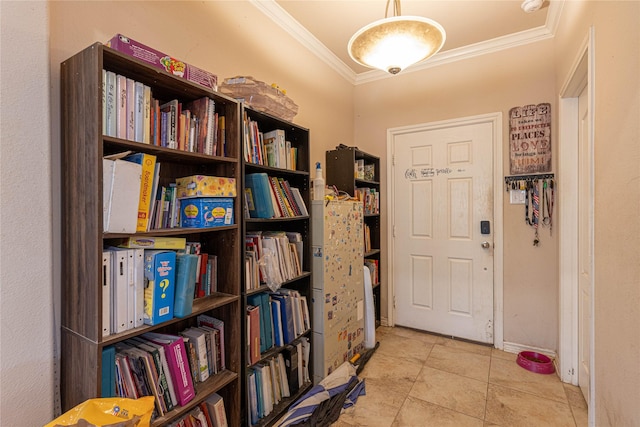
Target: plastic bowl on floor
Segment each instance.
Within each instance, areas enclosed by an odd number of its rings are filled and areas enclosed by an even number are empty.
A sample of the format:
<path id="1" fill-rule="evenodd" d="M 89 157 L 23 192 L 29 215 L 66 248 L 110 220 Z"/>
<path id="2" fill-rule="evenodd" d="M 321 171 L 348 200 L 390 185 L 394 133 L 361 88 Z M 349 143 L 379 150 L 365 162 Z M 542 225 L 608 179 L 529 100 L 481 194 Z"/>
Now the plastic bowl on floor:
<path id="1" fill-rule="evenodd" d="M 535 373 L 544 374 L 551 374 L 555 372 L 555 369 L 552 360 L 546 355 L 531 351 L 523 351 L 518 354 L 517 360 L 517 364 L 525 369 Z"/>

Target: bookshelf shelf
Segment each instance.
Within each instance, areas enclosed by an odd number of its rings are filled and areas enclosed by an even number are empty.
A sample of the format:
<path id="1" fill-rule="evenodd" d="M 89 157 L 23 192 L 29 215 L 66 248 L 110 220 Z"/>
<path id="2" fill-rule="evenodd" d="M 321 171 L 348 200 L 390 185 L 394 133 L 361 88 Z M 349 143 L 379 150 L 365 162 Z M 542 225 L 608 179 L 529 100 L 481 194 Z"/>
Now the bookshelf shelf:
<path id="1" fill-rule="evenodd" d="M 234 225 L 209 228 L 167 228 L 135 233 L 112 233 L 103 231 L 103 156 L 129 151 L 154 155 L 161 166 L 158 183 L 166 187 L 178 178 L 193 175 L 209 175 L 236 179 L 236 193 L 240 194 L 240 105 L 237 101 L 153 67 L 132 57 L 122 54 L 99 43 L 95 43 L 61 63 L 61 102 L 62 130 L 61 161 L 62 179 L 61 204 L 63 212 L 62 235 L 64 251 L 62 255 L 61 372 L 61 396 L 63 412 L 88 399 L 102 396 L 103 349 L 120 344 L 149 332 L 177 334 L 189 327 L 197 325 L 197 316 L 205 314 L 224 321 L 224 353 L 227 367 L 203 382 L 194 383 L 195 397 L 183 406 L 178 405 L 152 421 L 152 426 L 163 426 L 179 419 L 216 392 L 223 397 L 229 425 L 239 425 L 242 404 L 240 400 L 241 344 L 240 322 L 242 301 L 240 289 L 241 273 L 241 196 L 233 200 Z M 117 245 L 124 237 L 184 237 L 191 242 L 200 242 L 203 252 L 217 255 L 217 292 L 194 300 L 191 314 L 150 326 L 146 325 L 103 336 L 103 272 L 102 255 L 104 247 Z M 110 71 L 149 86 L 153 97 L 166 102 L 175 99 L 185 103 L 204 97 L 214 99 L 216 112 L 225 117 L 225 156 L 214 156 L 179 150 L 103 135 L 103 70 Z"/>
<path id="2" fill-rule="evenodd" d="M 243 110 L 245 140 L 243 146 L 247 151 L 242 158 L 242 189 L 247 188 L 247 174 L 263 174 L 285 180 L 293 187 L 297 188 L 310 213 L 309 148 L 309 130 L 267 114 L 253 110 L 245 106 Z M 287 216 L 267 218 L 252 218 L 247 215 L 248 210 L 243 208 L 242 232 L 245 243 L 243 257 L 246 261 L 250 251 L 256 247 L 250 247 L 251 236 L 256 233 L 283 232 L 298 233 L 302 241 L 301 271 L 296 276 L 282 282 L 279 289 L 292 289 L 307 299 L 310 322 L 313 318 L 312 310 L 311 235 L 310 215 Z M 277 130 L 282 130 L 292 149 L 296 150 L 295 165 L 289 168 L 269 166 L 265 164 L 255 164 L 251 155 L 252 149 L 248 129 L 254 126 L 263 134 Z M 247 351 L 243 351 L 242 396 L 243 402 L 248 402 L 250 377 L 257 374 L 258 366 L 267 364 L 279 355 L 287 354 L 286 349 L 306 338 L 312 346 L 312 338 L 311 327 L 299 333 L 288 345 L 280 346 L 273 341 L 273 346 L 261 349 L 259 359 L 250 359 Z M 279 403 L 273 405 L 273 410 L 253 423 L 254 427 L 270 426 L 283 416 L 291 404 L 312 386 L 311 381 L 298 385 L 300 389 L 289 397 L 283 397 Z M 257 300 L 271 293 L 271 289 L 264 283 L 252 289 L 252 278 L 247 276 L 247 269 L 243 268 L 243 313 Z M 243 426 L 252 426 L 250 407 L 243 411 Z M 247 342 L 249 331 L 247 322 L 243 322 L 243 342 Z M 306 368 L 312 373 L 312 356 Z"/>
<path id="3" fill-rule="evenodd" d="M 326 184 L 335 185 L 338 190 L 343 191 L 356 198 L 356 189 L 367 188 L 377 193 L 378 201 L 380 196 L 380 161 L 378 157 L 353 147 L 340 146 L 333 150 L 326 151 Z M 375 310 L 376 328 L 380 323 L 380 280 L 383 271 L 382 254 L 380 248 L 381 234 L 380 204 L 373 213 L 365 209 L 364 216 L 364 225 L 369 231 L 370 248 L 365 248 L 365 260 L 370 259 L 374 260 L 378 267 L 378 281 L 373 281 L 373 291 Z M 362 177 L 368 173 L 370 176 Z"/>

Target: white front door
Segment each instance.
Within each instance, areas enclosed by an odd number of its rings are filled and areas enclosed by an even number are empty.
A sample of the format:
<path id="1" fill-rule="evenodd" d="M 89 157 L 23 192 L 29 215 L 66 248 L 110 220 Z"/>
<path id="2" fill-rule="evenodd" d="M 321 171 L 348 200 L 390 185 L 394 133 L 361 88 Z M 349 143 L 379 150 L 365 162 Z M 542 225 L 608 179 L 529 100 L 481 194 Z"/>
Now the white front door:
<path id="1" fill-rule="evenodd" d="M 592 333 L 591 327 L 592 305 L 591 287 L 593 264 L 593 206 L 592 149 L 589 134 L 589 116 L 586 86 L 578 98 L 578 114 L 579 118 L 578 137 L 578 153 L 579 159 L 578 178 L 579 182 L 578 191 L 578 282 L 579 289 L 578 306 L 579 329 L 578 334 L 578 346 L 579 364 L 578 381 L 586 402 L 589 402 L 590 364 L 591 339 Z"/>
<path id="2" fill-rule="evenodd" d="M 394 236 L 392 246 L 394 263 L 392 280 L 395 291 L 395 324 L 486 343 L 493 343 L 493 235 L 493 125 L 489 123 L 474 123 L 413 130 L 393 136 L 391 149 L 394 161 L 392 176 Z M 488 229 L 481 230 L 481 221 L 487 221 Z"/>

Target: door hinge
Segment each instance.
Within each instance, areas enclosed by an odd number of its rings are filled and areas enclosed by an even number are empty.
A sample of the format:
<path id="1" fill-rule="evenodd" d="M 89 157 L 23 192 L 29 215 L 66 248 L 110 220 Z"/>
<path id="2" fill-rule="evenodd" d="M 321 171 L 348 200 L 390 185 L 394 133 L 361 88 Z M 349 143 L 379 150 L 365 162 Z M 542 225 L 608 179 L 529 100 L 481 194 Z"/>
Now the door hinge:
<path id="1" fill-rule="evenodd" d="M 395 166 L 395 155 L 392 155 L 392 165 Z"/>
<path id="2" fill-rule="evenodd" d="M 396 236 L 396 229 L 395 225 L 393 225 L 393 229 L 392 234 L 395 239 Z"/>

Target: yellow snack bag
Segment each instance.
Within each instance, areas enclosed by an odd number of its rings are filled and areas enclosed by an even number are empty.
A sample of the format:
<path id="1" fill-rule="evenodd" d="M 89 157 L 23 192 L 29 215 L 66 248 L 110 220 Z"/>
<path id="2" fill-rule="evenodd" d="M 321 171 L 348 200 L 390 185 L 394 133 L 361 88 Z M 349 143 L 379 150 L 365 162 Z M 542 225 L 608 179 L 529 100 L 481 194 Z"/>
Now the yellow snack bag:
<path id="1" fill-rule="evenodd" d="M 89 399 L 68 411 L 44 426 L 45 427 L 70 426 L 85 427 L 148 427 L 151 421 L 151 417 L 154 407 L 154 396 L 146 396 L 138 399 L 132 399 L 115 397 L 111 398 L 99 398 Z"/>

